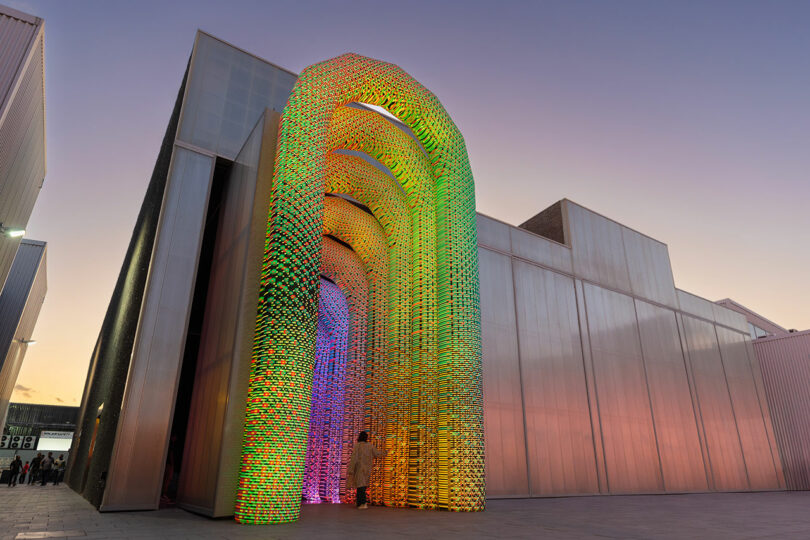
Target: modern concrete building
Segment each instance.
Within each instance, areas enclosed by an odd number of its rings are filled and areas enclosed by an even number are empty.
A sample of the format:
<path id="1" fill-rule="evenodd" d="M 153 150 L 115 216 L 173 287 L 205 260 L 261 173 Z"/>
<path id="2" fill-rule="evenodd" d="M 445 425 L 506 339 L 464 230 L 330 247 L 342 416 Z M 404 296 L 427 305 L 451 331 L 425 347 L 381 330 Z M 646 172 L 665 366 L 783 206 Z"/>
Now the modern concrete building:
<path id="1" fill-rule="evenodd" d="M 38 18 L 0 5 L 0 290 L 5 282 L 45 176 L 45 103 L 44 80 L 44 22 Z"/>
<path id="2" fill-rule="evenodd" d="M 762 372 L 768 404 L 771 411 L 775 433 L 781 453 L 787 489 L 794 490 L 810 490 L 810 330 L 787 330 L 752 310 L 730 299 L 726 299 L 716 302 L 744 315 L 752 332 L 757 335 L 753 342 L 753 349 Z"/>
<path id="3" fill-rule="evenodd" d="M 10 398 L 27 350 L 34 342 L 33 333 L 47 290 L 47 248 L 46 243 L 27 239 L 23 239 L 19 246 L 13 265 L 0 295 L 0 419 L 4 426 Z"/>
<path id="4" fill-rule="evenodd" d="M 666 245 L 565 199 L 516 228 L 478 213 L 477 224 L 487 498 L 596 494 L 774 490 L 785 488 L 782 464 L 746 320 L 742 315 L 676 288 Z M 214 517 L 233 515 L 236 503 L 257 308 L 264 300 L 259 293 L 280 115 L 297 76 L 200 31 L 197 39 L 89 369 L 67 482 L 101 510 L 155 509 L 164 494 L 186 509 Z M 335 188 L 325 206 L 354 205 L 356 218 L 379 228 L 376 208 Z M 345 268 L 369 265 L 356 245 L 331 233 L 322 242 L 344 253 Z M 393 170 L 355 145 L 338 143 L 332 154 L 364 159 L 396 186 Z M 421 140 L 416 131 L 384 115 L 382 122 L 415 149 Z M 372 113 L 363 103 L 347 102 L 344 106 Z M 369 133 L 394 137 L 383 128 Z M 400 198 L 396 189 L 383 200 Z"/>

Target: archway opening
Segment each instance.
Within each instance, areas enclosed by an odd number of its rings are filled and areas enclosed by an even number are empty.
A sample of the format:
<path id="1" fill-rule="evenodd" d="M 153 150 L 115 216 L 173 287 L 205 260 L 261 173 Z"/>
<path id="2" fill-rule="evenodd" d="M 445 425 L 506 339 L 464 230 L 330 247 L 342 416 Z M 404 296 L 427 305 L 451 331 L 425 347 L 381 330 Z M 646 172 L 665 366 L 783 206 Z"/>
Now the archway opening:
<path id="1" fill-rule="evenodd" d="M 343 458 L 345 441 L 343 437 L 345 412 L 346 372 L 349 348 L 349 308 L 345 295 L 335 283 L 322 275 L 320 281 L 316 341 L 310 414 L 310 420 L 302 495 L 303 500 L 308 503 L 341 503 L 341 476 L 345 466 Z"/>

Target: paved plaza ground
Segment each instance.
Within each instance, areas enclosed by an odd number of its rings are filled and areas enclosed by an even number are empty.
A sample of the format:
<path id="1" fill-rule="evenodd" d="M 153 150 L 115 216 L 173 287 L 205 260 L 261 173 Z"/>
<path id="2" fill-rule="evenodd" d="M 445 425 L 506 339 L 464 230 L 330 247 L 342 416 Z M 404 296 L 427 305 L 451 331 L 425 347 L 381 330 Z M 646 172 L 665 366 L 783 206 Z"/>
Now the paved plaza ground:
<path id="1" fill-rule="evenodd" d="M 242 526 L 229 519 L 211 520 L 177 509 L 143 512 L 98 513 L 84 500 L 65 486 L 7 488 L 4 484 L 0 488 L 0 539 L 44 538 L 179 539 L 361 538 L 524 538 L 671 539 L 720 538 L 724 539 L 783 538 L 810 539 L 810 492 L 797 492 L 589 497 L 499 500 L 489 501 L 486 512 L 469 514 L 381 508 L 359 511 L 347 505 L 305 505 L 299 523 L 271 526 Z"/>

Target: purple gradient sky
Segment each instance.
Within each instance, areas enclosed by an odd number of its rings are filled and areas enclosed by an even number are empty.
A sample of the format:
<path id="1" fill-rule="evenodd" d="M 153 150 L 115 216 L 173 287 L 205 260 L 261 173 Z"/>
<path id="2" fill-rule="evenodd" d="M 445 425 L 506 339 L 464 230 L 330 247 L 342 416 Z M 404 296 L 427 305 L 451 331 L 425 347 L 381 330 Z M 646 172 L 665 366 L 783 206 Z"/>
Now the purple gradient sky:
<path id="1" fill-rule="evenodd" d="M 312 63 L 350 50 L 398 64 L 433 91 L 441 100 L 465 136 L 476 181 L 478 210 L 515 225 L 564 196 L 668 244 L 677 286 L 710 299 L 732 297 L 785 327 L 810 328 L 810 210 L 810 54 L 810 3 L 806 2 L 366 2 L 85 2 L 0 0 L 45 19 L 48 174 L 28 229 L 30 237 L 49 241 L 49 292 L 13 398 L 17 401 L 78 404 L 88 363 L 192 45 L 198 27 L 295 72 Z"/>

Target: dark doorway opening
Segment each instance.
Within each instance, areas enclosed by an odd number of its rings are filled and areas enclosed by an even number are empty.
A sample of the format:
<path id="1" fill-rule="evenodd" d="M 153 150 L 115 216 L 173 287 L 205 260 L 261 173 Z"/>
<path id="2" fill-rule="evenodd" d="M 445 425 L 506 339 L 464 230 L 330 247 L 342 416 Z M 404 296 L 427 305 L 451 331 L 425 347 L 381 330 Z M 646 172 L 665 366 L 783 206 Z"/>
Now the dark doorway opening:
<path id="1" fill-rule="evenodd" d="M 160 507 L 175 506 L 183 454 L 201 338 L 214 251 L 226 184 L 230 175 L 233 162 L 222 158 L 217 158 L 208 203 L 205 226 L 198 264 L 197 273 L 180 377 L 171 429 L 161 494 Z"/>

